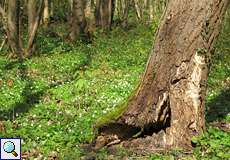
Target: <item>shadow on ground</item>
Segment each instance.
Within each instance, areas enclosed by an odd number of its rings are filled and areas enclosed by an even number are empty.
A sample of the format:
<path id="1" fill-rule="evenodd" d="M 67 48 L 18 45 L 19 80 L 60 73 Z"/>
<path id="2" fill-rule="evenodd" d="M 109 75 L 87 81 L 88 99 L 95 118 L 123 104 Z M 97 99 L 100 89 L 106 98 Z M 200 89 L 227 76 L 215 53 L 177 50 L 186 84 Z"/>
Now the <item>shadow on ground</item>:
<path id="1" fill-rule="evenodd" d="M 45 90 L 44 89 L 39 91 L 34 91 L 34 83 L 30 77 L 28 75 L 27 70 L 28 70 L 26 65 L 21 61 L 15 61 L 7 64 L 4 69 L 7 70 L 11 69 L 15 67 L 15 65 L 18 65 L 19 73 L 19 75 L 22 81 L 26 82 L 25 86 L 22 91 L 21 94 L 22 100 L 19 102 L 17 102 L 11 106 L 8 110 L 0 110 L 0 121 L 5 120 L 14 120 L 14 119 L 18 114 L 28 112 L 30 108 L 34 107 L 35 105 L 35 104 L 39 103 L 40 98 L 41 98 L 44 93 Z"/>
<path id="2" fill-rule="evenodd" d="M 206 108 L 207 108 L 206 117 L 207 122 L 211 122 L 219 120 L 225 119 L 228 114 L 230 114 L 230 89 L 226 89 L 228 90 L 225 90 L 218 96 L 209 102 L 207 103 Z"/>

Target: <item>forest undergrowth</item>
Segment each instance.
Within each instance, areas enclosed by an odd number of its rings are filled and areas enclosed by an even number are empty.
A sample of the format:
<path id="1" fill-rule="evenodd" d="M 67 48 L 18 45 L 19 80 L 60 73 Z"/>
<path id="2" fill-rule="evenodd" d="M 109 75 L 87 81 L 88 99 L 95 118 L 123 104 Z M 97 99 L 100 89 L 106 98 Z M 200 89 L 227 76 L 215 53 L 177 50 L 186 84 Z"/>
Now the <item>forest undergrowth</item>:
<path id="1" fill-rule="evenodd" d="M 33 159 L 46 159 L 54 157 L 59 157 L 59 159 L 77 159 L 83 156 L 93 155 L 99 159 L 108 159 L 108 157 L 116 159 L 121 159 L 121 157 L 133 157 L 133 159 L 204 159 L 229 159 L 230 157 L 230 88 L 230 24 L 229 21 L 224 23 L 223 30 L 216 45 L 216 50 L 213 56 L 213 61 L 208 82 L 206 109 L 207 129 L 203 136 L 193 138 L 193 144 L 195 148 L 193 153 L 183 153 L 179 148 L 169 153 L 145 155 L 146 156 L 133 155 L 123 149 L 115 155 L 111 155 L 105 148 L 97 153 L 85 153 L 81 148 L 82 144 L 90 142 L 94 138 L 93 125 L 97 119 L 104 116 L 113 110 L 121 103 L 125 100 L 137 85 L 143 73 L 153 42 L 153 36 L 157 26 L 152 26 L 144 24 L 134 25 L 127 29 L 123 29 L 118 27 L 112 29 L 111 34 L 96 33 L 91 43 L 78 42 L 71 44 L 64 39 L 61 35 L 65 33 L 63 26 L 54 28 L 54 32 L 58 33 L 59 37 L 45 36 L 38 35 L 37 44 L 38 49 L 35 56 L 22 62 L 7 58 L 6 53 L 6 48 L 0 54 L 0 137 L 19 137 L 23 139 L 22 146 L 23 157 Z M 39 32 L 46 32 L 42 30 Z"/>

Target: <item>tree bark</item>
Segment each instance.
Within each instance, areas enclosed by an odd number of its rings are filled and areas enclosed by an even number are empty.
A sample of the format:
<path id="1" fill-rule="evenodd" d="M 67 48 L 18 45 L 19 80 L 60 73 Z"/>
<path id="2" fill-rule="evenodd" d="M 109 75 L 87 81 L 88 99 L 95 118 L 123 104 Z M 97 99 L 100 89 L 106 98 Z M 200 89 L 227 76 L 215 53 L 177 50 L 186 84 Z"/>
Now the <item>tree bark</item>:
<path id="1" fill-rule="evenodd" d="M 128 21 L 128 16 L 130 4 L 130 0 L 121 0 L 121 5 L 120 3 L 121 7 L 121 13 L 122 27 L 127 27 Z"/>
<path id="2" fill-rule="evenodd" d="M 113 19 L 114 9 L 115 5 L 114 0 L 96 0 L 96 9 L 95 14 L 96 24 L 97 26 L 102 28 L 104 30 L 110 30 L 111 28 L 112 21 Z"/>
<path id="3" fill-rule="evenodd" d="M 44 4 L 43 15 L 43 22 L 46 27 L 48 27 L 49 23 L 49 0 L 44 0 Z"/>
<path id="4" fill-rule="evenodd" d="M 141 1 L 137 0 L 133 0 L 134 4 L 137 17 L 138 20 L 141 20 L 142 18 L 142 8 L 140 4 L 138 3 Z"/>
<path id="5" fill-rule="evenodd" d="M 102 138 L 100 136 L 108 137 L 108 135 L 117 135 L 117 138 L 121 140 L 123 146 L 131 146 L 143 150 L 155 150 L 159 148 L 186 147 L 191 147 L 191 138 L 200 134 L 204 131 L 205 127 L 204 112 L 206 85 L 210 59 L 214 43 L 219 33 L 220 24 L 228 4 L 229 0 L 195 0 L 191 1 L 183 0 L 170 0 L 168 4 L 157 33 L 154 48 L 147 64 L 145 73 L 136 94 L 129 100 L 127 108 L 117 120 L 108 124 L 104 124 L 99 127 L 99 135 L 97 141 Z M 140 132 L 136 138 L 133 138 L 136 133 Z M 128 132 L 133 134 L 126 134 Z"/>
<path id="6" fill-rule="evenodd" d="M 42 16 L 44 4 L 44 1 L 42 0 L 28 0 L 28 33 L 29 37 L 28 41 L 27 50 L 25 54 L 26 57 L 31 56 L 35 50 L 35 41 L 38 27 Z"/>
<path id="7" fill-rule="evenodd" d="M 20 24 L 19 24 L 20 6 L 20 0 L 9 0 L 8 3 L 7 20 L 7 27 L 6 29 L 8 41 L 11 49 L 12 53 L 20 58 L 22 58 L 22 48 L 20 46 L 19 28 Z"/>
<path id="8" fill-rule="evenodd" d="M 73 0 L 73 7 L 71 21 L 71 29 L 70 38 L 73 42 L 74 41 L 82 35 L 85 34 L 87 24 L 86 26 L 86 20 L 84 10 L 84 4 L 82 0 Z"/>
<path id="9" fill-rule="evenodd" d="M 152 22 L 154 18 L 154 11 L 153 6 L 154 8 L 153 4 L 153 0 L 148 0 L 149 10 L 149 18 L 150 22 Z"/>

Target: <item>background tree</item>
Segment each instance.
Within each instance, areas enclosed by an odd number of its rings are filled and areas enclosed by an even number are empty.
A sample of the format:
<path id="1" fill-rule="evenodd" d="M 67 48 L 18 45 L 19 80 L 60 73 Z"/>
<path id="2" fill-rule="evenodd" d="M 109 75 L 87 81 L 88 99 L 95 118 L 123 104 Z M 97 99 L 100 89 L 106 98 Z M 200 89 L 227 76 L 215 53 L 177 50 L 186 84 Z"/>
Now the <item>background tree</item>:
<path id="1" fill-rule="evenodd" d="M 14 54 L 21 58 L 22 58 L 22 49 L 20 45 L 20 39 L 19 34 L 20 36 L 19 29 L 19 24 L 20 6 L 20 1 L 18 0 L 10 0 L 8 1 L 7 18 L 7 24 L 6 29 L 8 41 L 12 52 Z"/>
<path id="2" fill-rule="evenodd" d="M 126 27 L 128 24 L 128 15 L 131 1 L 130 3 L 130 0 L 117 0 L 117 4 L 116 6 L 118 15 L 121 21 L 121 25 L 124 27 Z"/>
<path id="3" fill-rule="evenodd" d="M 33 55 L 32 54 L 35 50 L 34 42 L 36 38 L 37 30 L 40 22 L 42 10 L 43 8 L 43 0 L 28 0 L 27 8 L 28 14 L 28 41 L 26 50 L 24 53 L 22 46 L 22 40 L 21 40 L 23 35 L 22 30 L 22 18 L 23 14 L 20 13 L 21 8 L 20 10 L 21 4 L 20 6 L 20 1 L 14 1 L 9 0 L 7 4 L 7 15 L 5 11 L 1 6 L 0 9 L 2 15 L 6 21 L 5 27 L 4 27 L 7 34 L 7 37 L 9 45 L 11 49 L 12 53 L 20 58 L 21 58 Z"/>
<path id="4" fill-rule="evenodd" d="M 96 0 L 96 7 L 95 14 L 96 24 L 99 28 L 100 27 L 105 30 L 109 30 L 111 28 L 114 12 L 115 3 L 114 2 L 116 1 L 112 0 Z"/>
<path id="5" fill-rule="evenodd" d="M 48 26 L 49 22 L 49 12 L 50 0 L 44 0 L 44 4 L 43 17 L 43 22 L 46 27 Z"/>
<path id="6" fill-rule="evenodd" d="M 28 33 L 29 37 L 28 39 L 27 50 L 25 54 L 26 58 L 28 56 L 31 56 L 35 50 L 35 41 L 38 28 L 42 16 L 44 4 L 44 1 L 42 0 L 28 0 L 28 5 L 27 3 L 28 9 Z"/>
<path id="7" fill-rule="evenodd" d="M 70 39 L 73 41 L 80 37 L 81 35 L 86 34 L 86 27 L 87 27 L 85 15 L 84 8 L 85 10 L 85 5 L 86 5 L 84 0 L 73 0 L 73 6 L 71 20 L 71 26 Z"/>

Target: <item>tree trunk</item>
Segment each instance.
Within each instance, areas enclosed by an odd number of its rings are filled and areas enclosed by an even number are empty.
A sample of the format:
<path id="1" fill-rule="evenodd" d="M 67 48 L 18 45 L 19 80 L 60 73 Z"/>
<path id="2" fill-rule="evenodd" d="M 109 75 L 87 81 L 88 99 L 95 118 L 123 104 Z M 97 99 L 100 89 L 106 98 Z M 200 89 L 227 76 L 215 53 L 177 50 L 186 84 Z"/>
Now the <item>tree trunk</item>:
<path id="1" fill-rule="evenodd" d="M 86 26 L 86 22 L 84 10 L 84 5 L 82 0 L 73 0 L 73 6 L 71 22 L 71 30 L 70 37 L 72 41 L 74 41 L 82 35 L 86 34 L 85 33 Z"/>
<path id="2" fill-rule="evenodd" d="M 138 20 L 141 20 L 142 18 L 142 8 L 140 4 L 138 3 L 141 1 L 137 0 L 133 0 L 134 4 L 137 17 Z"/>
<path id="3" fill-rule="evenodd" d="M 8 3 L 7 21 L 7 35 L 9 44 L 13 54 L 19 57 L 20 58 L 22 58 L 22 48 L 20 46 L 19 28 L 20 26 L 19 22 L 20 8 L 20 0 L 9 0 Z"/>
<path id="4" fill-rule="evenodd" d="M 228 0 L 195 0 L 191 1 L 183 0 L 169 0 L 167 7 L 157 33 L 154 48 L 147 64 L 145 73 L 141 83 L 136 93 L 129 101 L 126 109 L 116 121 L 100 125 L 99 130 L 100 135 L 97 139 L 97 143 L 102 137 L 107 137 L 115 134 L 124 146 L 132 146 L 138 149 L 153 150 L 158 148 L 185 147 L 191 147 L 191 138 L 203 132 L 205 128 L 204 111 L 204 104 L 208 71 L 210 59 L 210 55 L 213 49 L 213 45 L 219 33 L 219 27 L 222 19 L 227 7 Z"/>
<path id="5" fill-rule="evenodd" d="M 44 4 L 43 15 L 43 22 L 46 27 L 48 27 L 49 23 L 49 0 L 44 0 Z"/>
<path id="6" fill-rule="evenodd" d="M 95 9 L 95 5 L 94 0 L 90 0 L 88 6 L 89 9 L 87 10 L 89 10 L 88 15 L 87 19 L 88 17 L 88 24 L 87 22 L 88 26 L 87 24 L 88 28 L 87 26 L 88 34 L 91 35 L 92 35 L 95 30 L 96 26 L 95 18 L 94 13 Z"/>
<path id="7" fill-rule="evenodd" d="M 153 4 L 153 0 L 148 0 L 149 10 L 149 18 L 150 22 L 152 22 L 154 18 L 154 10 L 153 6 L 154 8 Z"/>
<path id="8" fill-rule="evenodd" d="M 96 24 L 97 26 L 102 28 L 104 30 L 110 30 L 111 28 L 112 21 L 114 12 L 114 7 L 115 5 L 114 0 L 96 0 L 96 9 L 95 14 Z"/>
<path id="9" fill-rule="evenodd" d="M 122 27 L 127 27 L 128 21 L 129 5 L 130 7 L 130 0 L 122 0 L 120 6 L 121 4 L 121 15 L 122 23 Z"/>
<path id="10" fill-rule="evenodd" d="M 29 36 L 26 55 L 24 56 L 31 56 L 35 50 L 35 41 L 38 27 L 42 16 L 43 7 L 43 0 L 28 0 L 28 27 L 28 34 Z"/>

